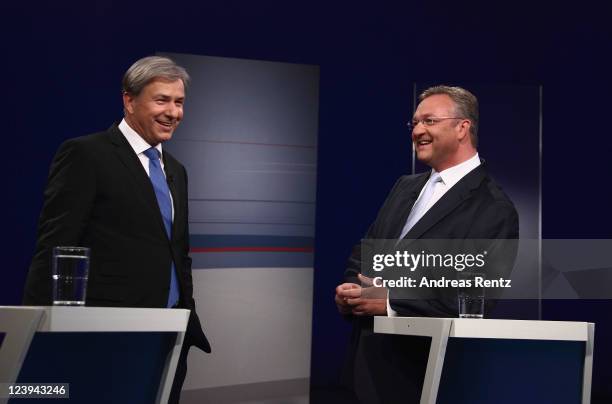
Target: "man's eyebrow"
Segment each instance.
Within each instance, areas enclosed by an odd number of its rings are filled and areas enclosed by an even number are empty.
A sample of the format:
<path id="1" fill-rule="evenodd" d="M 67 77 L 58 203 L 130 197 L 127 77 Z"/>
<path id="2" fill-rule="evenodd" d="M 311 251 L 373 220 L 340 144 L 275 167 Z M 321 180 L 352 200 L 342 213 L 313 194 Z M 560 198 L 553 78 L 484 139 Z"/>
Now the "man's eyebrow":
<path id="1" fill-rule="evenodd" d="M 175 98 L 170 95 L 162 94 L 155 94 L 154 96 L 153 94 L 153 99 L 158 100 L 160 100 L 167 101 L 175 99 L 173 100 L 180 102 L 184 102 L 185 98 L 184 96 L 178 97 Z"/>

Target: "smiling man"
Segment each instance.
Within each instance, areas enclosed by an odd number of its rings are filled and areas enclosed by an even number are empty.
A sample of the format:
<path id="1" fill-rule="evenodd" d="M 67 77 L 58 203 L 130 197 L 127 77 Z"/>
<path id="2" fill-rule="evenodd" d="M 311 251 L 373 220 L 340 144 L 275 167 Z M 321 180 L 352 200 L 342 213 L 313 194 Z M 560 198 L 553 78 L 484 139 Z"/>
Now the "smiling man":
<path id="1" fill-rule="evenodd" d="M 194 345 L 209 353 L 210 348 L 195 310 L 189 252 L 187 177 L 186 169 L 162 147 L 162 143 L 169 140 L 183 117 L 185 90 L 189 77 L 186 70 L 165 57 L 146 57 L 135 62 L 123 76 L 124 120 L 105 131 L 69 140 L 61 145 L 52 163 L 44 196 L 44 203 L 39 221 L 37 247 L 29 271 L 23 299 L 25 305 L 51 305 L 51 249 L 55 246 L 85 246 L 91 249 L 89 278 L 86 297 L 86 306 L 146 307 L 155 308 L 184 308 L 192 310 L 170 398 L 171 403 L 177 403 L 186 373 L 186 357 L 190 346 Z"/>
<path id="2" fill-rule="evenodd" d="M 435 86 L 424 91 L 419 98 L 420 102 L 411 121 L 413 146 L 418 159 L 432 168 L 429 172 L 401 177 L 394 186 L 364 238 L 369 239 L 482 239 L 489 240 L 518 238 L 519 230 L 518 215 L 512 202 L 489 175 L 477 152 L 479 115 L 477 98 L 471 93 L 461 87 Z M 411 348 L 389 336 L 372 333 L 372 315 L 454 317 L 458 316 L 456 294 L 439 299 L 417 300 L 394 298 L 394 289 L 388 294 L 385 288 L 371 288 L 372 281 L 361 274 L 361 245 L 355 245 L 344 274 L 344 282 L 336 288 L 335 302 L 340 313 L 352 321 L 355 330 L 352 334 L 352 354 L 347 367 L 348 382 L 362 403 L 418 402 L 429 348 L 417 340 Z M 514 255 L 510 250 L 507 268 L 511 271 Z"/>
<path id="3" fill-rule="evenodd" d="M 456 102 L 446 93 L 435 93 L 444 87 L 435 87 L 421 94 L 422 101 L 418 106 L 411 123 L 414 148 L 418 159 L 433 168 L 436 172 L 440 173 L 450 168 L 477 156 L 476 146 L 477 142 L 478 107 L 475 98 L 465 90 L 465 94 L 456 90 L 458 101 Z"/>

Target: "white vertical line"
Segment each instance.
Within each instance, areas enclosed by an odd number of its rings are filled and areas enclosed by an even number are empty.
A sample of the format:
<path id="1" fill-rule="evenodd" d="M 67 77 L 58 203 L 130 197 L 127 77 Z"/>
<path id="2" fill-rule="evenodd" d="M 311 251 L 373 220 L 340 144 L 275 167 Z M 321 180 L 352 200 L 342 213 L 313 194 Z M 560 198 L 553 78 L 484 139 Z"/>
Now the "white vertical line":
<path id="1" fill-rule="evenodd" d="M 415 175 L 416 165 L 416 155 L 414 147 L 412 140 L 412 133 L 410 134 L 411 138 L 412 160 L 411 174 Z M 417 84 L 415 81 L 413 84 L 413 113 L 412 115 L 413 117 L 416 110 L 417 102 Z"/>
<path id="2" fill-rule="evenodd" d="M 538 319 L 542 320 L 542 180 L 543 172 L 542 174 L 543 140 L 543 87 L 541 84 L 539 87 L 539 198 L 538 221 L 538 294 Z"/>
<path id="3" fill-rule="evenodd" d="M 594 332 L 595 324 L 591 323 L 587 323 L 588 337 L 586 344 L 585 350 L 585 354 L 583 372 L 582 404 L 590 404 L 591 400 L 592 372 L 593 362 L 594 340 Z"/>

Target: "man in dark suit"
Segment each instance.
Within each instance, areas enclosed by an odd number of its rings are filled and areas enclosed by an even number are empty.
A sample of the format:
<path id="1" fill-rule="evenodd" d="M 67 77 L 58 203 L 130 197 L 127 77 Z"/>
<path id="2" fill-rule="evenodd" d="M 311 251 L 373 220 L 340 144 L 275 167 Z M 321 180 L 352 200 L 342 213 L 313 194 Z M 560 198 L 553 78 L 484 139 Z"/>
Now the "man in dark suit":
<path id="1" fill-rule="evenodd" d="M 147 307 L 156 308 L 184 308 L 192 310 L 169 402 L 178 402 L 181 388 L 186 374 L 186 358 L 189 347 L 194 345 L 206 352 L 211 351 L 195 310 L 189 251 L 187 176 L 185 168 L 162 147 L 162 143 L 169 140 L 182 118 L 186 86 L 189 80 L 188 72 L 166 57 L 146 57 L 135 62 L 123 77 L 124 120 L 105 131 L 69 140 L 61 145 L 52 163 L 45 193 L 44 205 L 39 220 L 37 248 L 28 273 L 23 300 L 25 305 L 51 305 L 51 288 L 50 253 L 54 246 L 85 246 L 91 249 L 90 268 L 86 299 L 87 306 Z"/>
<path id="2" fill-rule="evenodd" d="M 432 168 L 430 172 L 400 178 L 391 191 L 364 239 L 394 239 L 399 240 L 434 239 L 517 239 L 519 232 L 517 212 L 512 202 L 489 175 L 477 152 L 478 104 L 476 97 L 468 91 L 458 87 L 436 86 L 423 91 L 412 121 L 413 146 L 418 159 Z M 414 340 L 411 347 L 406 347 L 405 340 L 372 333 L 373 315 L 457 317 L 457 295 L 422 300 L 397 298 L 397 291 L 371 287 L 372 281 L 361 273 L 361 248 L 358 244 L 353 250 L 344 275 L 344 282 L 336 288 L 335 299 L 339 312 L 353 322 L 350 359 L 347 369 L 349 382 L 361 402 L 418 402 L 428 353 L 428 341 Z M 498 271 L 508 276 L 513 263 L 507 261 Z M 514 259 L 513 250 L 507 255 Z"/>

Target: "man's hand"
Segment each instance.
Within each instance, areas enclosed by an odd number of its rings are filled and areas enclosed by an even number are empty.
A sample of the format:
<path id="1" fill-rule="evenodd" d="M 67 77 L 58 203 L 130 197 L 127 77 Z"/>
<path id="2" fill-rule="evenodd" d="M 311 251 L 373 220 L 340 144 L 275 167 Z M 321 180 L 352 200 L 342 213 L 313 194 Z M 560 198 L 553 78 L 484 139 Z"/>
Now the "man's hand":
<path id="1" fill-rule="evenodd" d="M 354 283 L 344 283 L 336 287 L 336 291 L 335 300 L 337 307 L 340 313 L 344 315 L 351 314 L 352 310 L 352 306 L 348 302 L 349 299 L 359 297 L 361 296 L 361 286 Z"/>
<path id="2" fill-rule="evenodd" d="M 362 284 L 361 286 L 353 283 L 346 283 L 339 285 L 336 289 L 336 294 L 335 299 L 338 309 L 341 314 L 351 314 L 361 316 L 386 315 L 387 293 L 386 288 L 376 287 L 372 285 L 372 279 L 359 274 L 358 277 Z"/>

